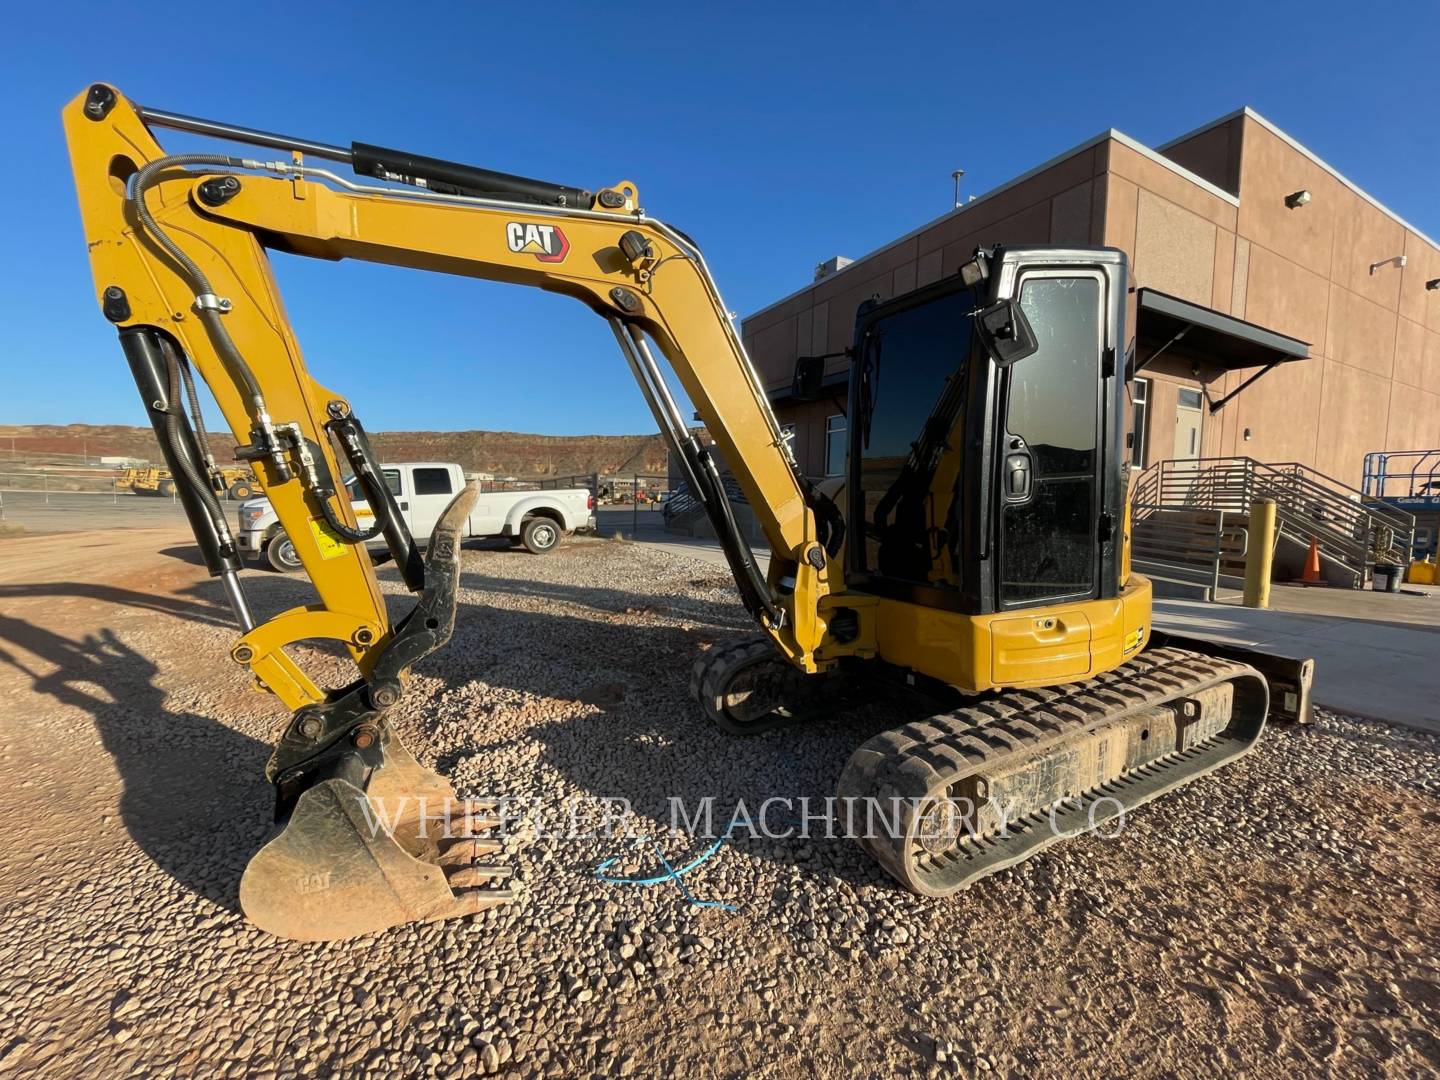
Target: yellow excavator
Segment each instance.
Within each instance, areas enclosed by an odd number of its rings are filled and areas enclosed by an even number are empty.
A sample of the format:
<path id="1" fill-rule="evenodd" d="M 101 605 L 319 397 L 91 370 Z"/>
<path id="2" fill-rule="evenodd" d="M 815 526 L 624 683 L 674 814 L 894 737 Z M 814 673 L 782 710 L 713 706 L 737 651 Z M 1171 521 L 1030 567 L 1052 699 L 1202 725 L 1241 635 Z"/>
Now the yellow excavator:
<path id="1" fill-rule="evenodd" d="M 337 940 L 411 921 L 460 917 L 512 899 L 492 807 L 460 801 L 447 781 L 416 763 L 387 719 L 414 664 L 449 640 L 455 616 L 460 530 L 474 491 L 457 495 L 422 554 L 404 525 L 350 398 L 311 379 L 283 310 L 266 251 L 393 264 L 544 289 L 582 302 L 609 326 L 694 496 L 705 507 L 758 635 L 712 648 L 696 661 L 690 685 L 699 704 L 723 730 L 742 736 L 796 722 L 824 723 L 835 685 L 904 686 L 937 699 L 937 713 L 860 745 L 839 778 L 835 817 L 907 889 L 941 897 L 1212 770 L 1254 746 L 1268 716 L 1305 717 L 1311 663 L 1163 635 L 1151 626 L 1151 583 L 1129 570 L 1125 456 L 1126 257 L 1112 248 L 1010 247 L 979 251 L 956 272 L 913 293 L 861 306 L 851 349 L 849 469 L 842 485 L 818 486 L 801 474 L 698 246 L 682 232 L 647 215 L 631 180 L 587 190 L 361 143 L 340 147 L 136 105 L 109 85 L 93 84 L 63 110 L 99 310 L 114 325 L 210 574 L 219 579 L 240 629 L 229 655 L 293 713 L 266 767 L 276 795 L 276 830 L 246 866 L 239 901 L 253 923 L 284 938 Z M 190 366 L 203 378 L 315 585 L 318 603 L 258 617 L 243 594 L 240 553 L 208 477 Z M 692 437 L 655 354 L 671 365 L 757 518 L 771 557 L 763 573 L 737 522 L 715 454 Z M 341 642 L 359 672 L 348 686 L 319 687 L 285 650 L 311 638 Z M 416 605 L 391 624 L 366 543 L 382 536 Z M 153 132 L 163 127 L 279 154 L 165 153 Z M 825 358 L 803 357 L 795 369 L 796 395 L 817 396 Z M 363 528 L 353 513 L 347 485 L 375 511 Z"/>
<path id="2" fill-rule="evenodd" d="M 169 468 L 149 467 L 126 467 L 120 478 L 120 484 L 136 494 L 169 497 L 177 495 L 178 486 Z M 248 469 L 217 466 L 212 459 L 206 463 L 205 472 L 215 494 L 239 501 L 249 499 L 254 495 L 256 488 L 252 472 Z"/>

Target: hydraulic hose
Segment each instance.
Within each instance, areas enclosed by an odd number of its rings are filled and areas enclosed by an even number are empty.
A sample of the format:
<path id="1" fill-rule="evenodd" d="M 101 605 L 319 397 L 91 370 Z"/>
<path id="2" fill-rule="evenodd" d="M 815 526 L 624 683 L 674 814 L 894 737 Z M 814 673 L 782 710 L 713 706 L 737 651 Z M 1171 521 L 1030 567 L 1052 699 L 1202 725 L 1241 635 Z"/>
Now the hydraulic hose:
<path id="1" fill-rule="evenodd" d="M 385 527 L 385 508 L 383 502 L 376 499 L 370 491 L 365 479 L 357 474 L 361 484 L 366 489 L 367 501 L 371 505 L 374 516 L 374 523 L 370 528 L 361 530 L 352 528 L 338 518 L 331 506 L 330 500 L 337 492 L 316 492 L 317 500 L 327 525 L 343 539 L 352 543 L 366 542 L 381 534 Z"/>
<path id="2" fill-rule="evenodd" d="M 162 337 L 162 349 L 170 361 L 177 363 L 183 380 L 185 393 L 189 404 L 189 412 L 199 455 L 212 475 L 215 471 L 215 463 L 210 446 L 201 408 L 187 357 L 175 347 L 168 337 Z"/>
<path id="3" fill-rule="evenodd" d="M 226 155 L 210 154 L 182 154 L 163 157 L 150 162 L 137 171 L 131 179 L 127 200 L 143 228 L 183 269 L 198 293 L 207 294 L 213 292 L 210 282 L 198 265 L 159 227 L 149 209 L 144 197 L 148 189 L 156 183 L 160 174 L 166 169 L 189 165 L 215 165 L 227 167 L 243 167 L 243 160 Z"/>
<path id="4" fill-rule="evenodd" d="M 145 196 L 166 169 L 190 165 L 208 165 L 235 168 L 245 168 L 244 159 L 218 154 L 193 153 L 166 156 L 147 163 L 131 178 L 127 201 L 141 227 L 180 267 L 200 300 L 214 296 L 211 282 L 200 268 L 159 225 L 148 207 Z M 219 311 L 201 302 L 196 311 L 222 360 L 241 381 L 258 412 L 265 413 L 263 393 L 251 369 L 234 344 L 221 320 Z"/>
<path id="5" fill-rule="evenodd" d="M 132 177 L 127 199 L 141 228 L 179 265 L 197 296 L 196 313 L 222 361 L 242 381 L 263 426 L 269 424 L 262 389 L 223 323 L 211 283 L 201 268 L 161 228 L 148 207 L 145 196 L 166 169 L 192 165 L 204 165 L 237 168 L 247 167 L 244 159 L 224 155 L 196 153 L 172 155 L 149 162 Z M 374 498 L 369 476 L 359 476 L 375 512 L 375 522 L 369 529 L 354 529 L 338 518 L 329 502 L 336 492 L 315 492 L 326 524 L 341 538 L 352 543 L 367 542 L 382 533 L 386 520 L 384 501 Z M 188 371 L 167 348 L 173 399 L 179 401 L 181 373 L 202 442 L 205 438 L 199 417 L 199 403 Z M 200 479 L 188 454 L 182 463 L 186 478 L 202 490 L 202 500 L 219 528 L 224 529 L 223 513 L 209 484 Z M 167 416 L 166 429 L 178 443 L 180 437 L 174 416 Z M 283 463 L 276 460 L 277 472 Z M 208 443 L 204 443 L 208 459 Z"/>
<path id="6" fill-rule="evenodd" d="M 181 365 L 171 349 L 162 347 L 167 363 L 168 387 L 168 403 L 164 412 L 166 437 L 174 451 L 175 464 L 179 467 L 184 481 L 189 484 L 206 509 L 219 536 L 228 542 L 230 535 L 223 509 L 208 481 L 201 477 L 194 464 L 195 446 L 187 447 L 180 427 L 181 409 Z"/>

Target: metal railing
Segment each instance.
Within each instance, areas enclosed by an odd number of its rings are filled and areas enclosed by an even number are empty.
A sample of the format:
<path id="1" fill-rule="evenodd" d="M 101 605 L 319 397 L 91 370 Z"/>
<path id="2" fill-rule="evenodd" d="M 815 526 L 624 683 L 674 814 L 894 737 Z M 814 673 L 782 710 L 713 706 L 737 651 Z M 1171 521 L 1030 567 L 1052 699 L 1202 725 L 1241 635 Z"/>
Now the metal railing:
<path id="1" fill-rule="evenodd" d="M 1365 496 L 1382 499 L 1391 498 L 1431 498 L 1440 496 L 1440 449 L 1410 451 L 1377 451 L 1366 454 L 1363 466 L 1362 491 Z"/>
<path id="2" fill-rule="evenodd" d="M 1239 518 L 1235 513 L 1194 506 L 1173 506 L 1153 509 L 1145 518 L 1132 526 L 1132 557 L 1138 568 L 1186 582 L 1207 587 L 1212 598 L 1220 587 L 1222 577 L 1241 577 L 1249 544 L 1248 517 Z"/>
<path id="3" fill-rule="evenodd" d="M 1315 540 L 1321 557 L 1350 571 L 1361 585 L 1376 562 L 1408 550 L 1413 540 L 1414 517 L 1395 508 L 1363 501 L 1361 491 L 1299 462 L 1265 463 L 1246 457 L 1159 461 L 1136 478 L 1132 486 L 1132 510 L 1137 524 L 1156 511 L 1180 506 L 1247 514 L 1255 499 L 1270 498 L 1276 502 L 1278 529 L 1303 544 Z"/>
<path id="4" fill-rule="evenodd" d="M 703 505 L 690 490 L 688 481 L 680 480 L 664 504 L 664 515 L 667 526 L 691 521 L 703 515 L 705 511 Z M 730 501 L 737 505 L 748 505 L 748 501 L 736 479 L 728 472 L 722 474 L 722 483 Z"/>

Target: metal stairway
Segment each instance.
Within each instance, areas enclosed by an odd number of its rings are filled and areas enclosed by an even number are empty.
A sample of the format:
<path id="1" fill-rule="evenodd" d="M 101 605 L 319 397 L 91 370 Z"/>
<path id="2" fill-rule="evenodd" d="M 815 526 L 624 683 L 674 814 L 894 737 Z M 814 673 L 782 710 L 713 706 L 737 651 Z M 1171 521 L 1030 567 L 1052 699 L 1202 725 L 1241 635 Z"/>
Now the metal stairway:
<path id="1" fill-rule="evenodd" d="M 1268 498 L 1275 500 L 1280 535 L 1275 557 L 1277 577 L 1299 578 L 1312 538 L 1318 543 L 1322 575 L 1332 584 L 1355 588 L 1364 586 L 1376 561 L 1403 561 L 1401 553 L 1410 549 L 1414 528 L 1414 517 L 1391 507 L 1362 501 L 1361 491 L 1298 462 L 1265 463 L 1249 457 L 1236 457 L 1157 461 L 1131 482 L 1132 524 L 1137 543 L 1175 511 L 1224 512 L 1228 521 L 1245 520 L 1255 499 Z"/>

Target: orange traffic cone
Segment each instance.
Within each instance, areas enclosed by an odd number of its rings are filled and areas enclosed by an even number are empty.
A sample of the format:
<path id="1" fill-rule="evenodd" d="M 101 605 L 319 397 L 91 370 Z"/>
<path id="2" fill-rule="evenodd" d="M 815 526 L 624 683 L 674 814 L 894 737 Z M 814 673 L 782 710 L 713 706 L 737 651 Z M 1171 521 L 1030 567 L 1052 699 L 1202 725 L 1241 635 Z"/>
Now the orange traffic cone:
<path id="1" fill-rule="evenodd" d="M 1312 536 L 1305 566 L 1300 582 L 1307 585 L 1323 585 L 1328 584 L 1321 576 L 1320 558 L 1317 538 Z"/>

